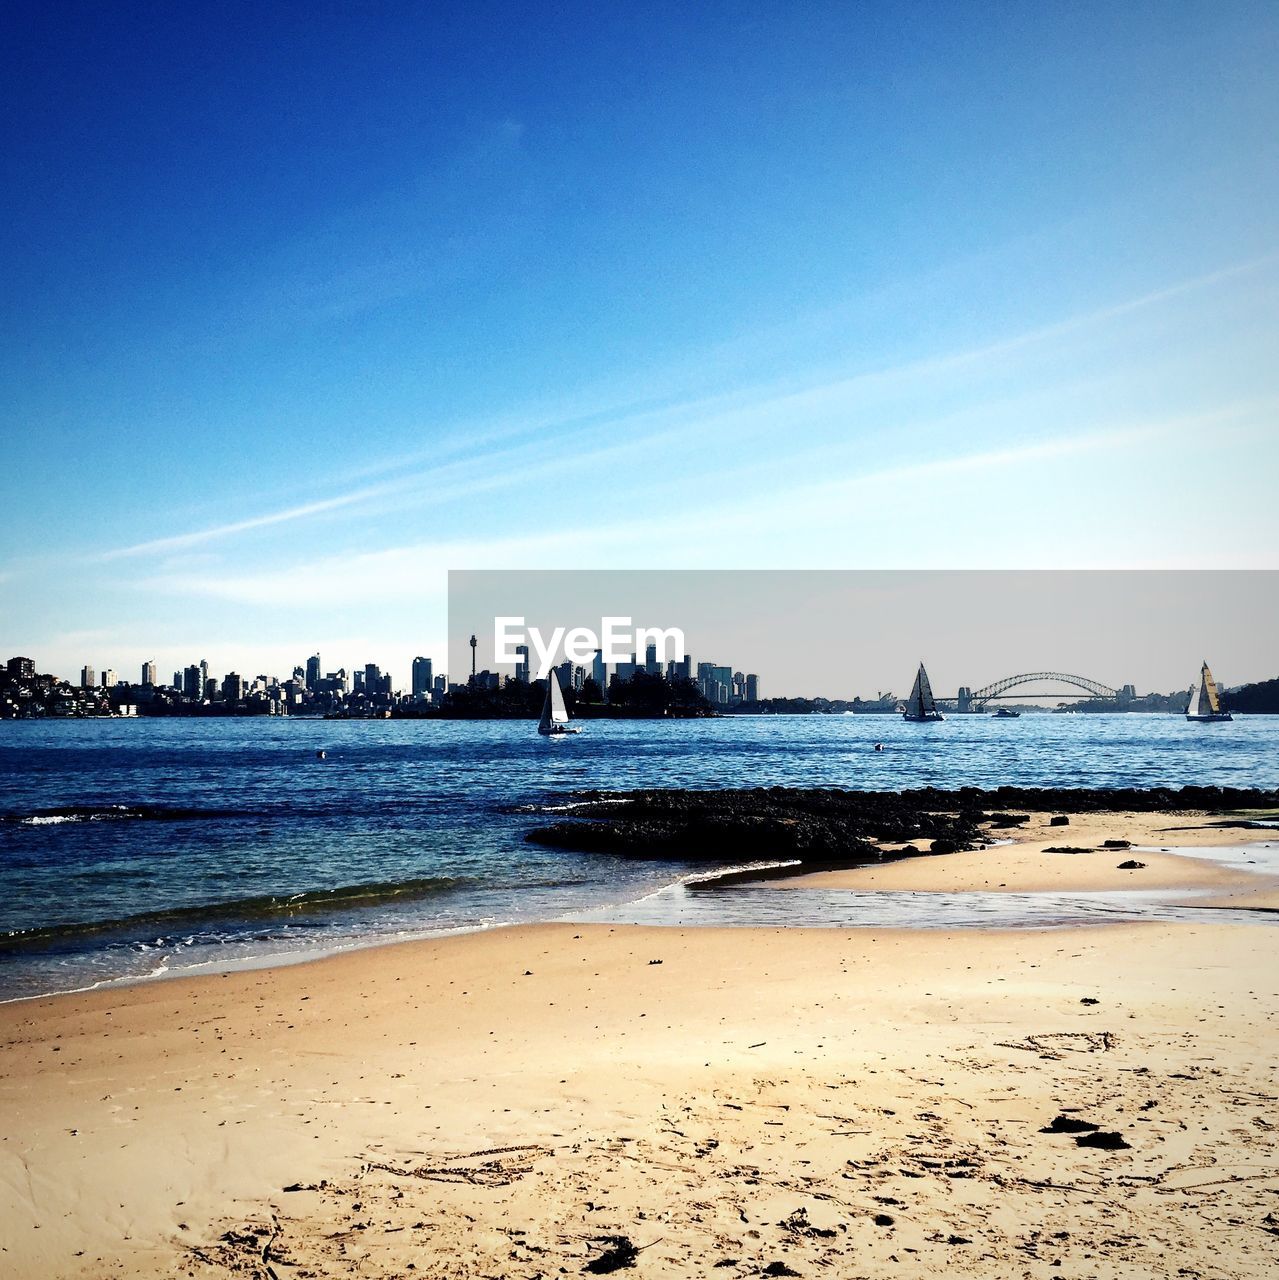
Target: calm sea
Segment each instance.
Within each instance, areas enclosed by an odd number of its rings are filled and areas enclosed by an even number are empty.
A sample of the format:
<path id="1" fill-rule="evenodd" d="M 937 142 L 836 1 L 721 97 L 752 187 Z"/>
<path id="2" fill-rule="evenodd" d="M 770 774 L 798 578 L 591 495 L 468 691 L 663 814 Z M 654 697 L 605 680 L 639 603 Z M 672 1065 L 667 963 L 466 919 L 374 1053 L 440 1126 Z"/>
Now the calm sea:
<path id="1" fill-rule="evenodd" d="M 575 789 L 655 786 L 821 785 L 873 789 L 974 785 L 1135 786 L 1198 784 L 1279 787 L 1279 717 L 1250 717 L 1219 725 L 1193 725 L 1174 715 L 1027 715 L 1015 720 L 955 716 L 941 725 L 915 726 L 891 716 L 764 717 L 678 722 L 596 722 L 570 740 L 546 741 L 524 722 L 329 722 L 299 719 L 0 722 L 0 999 L 188 969 L 306 955 L 382 940 L 528 920 L 642 917 L 688 869 L 676 863 L 639 863 L 539 849 L 521 839 L 537 815 L 511 811 L 521 805 L 554 806 Z"/>

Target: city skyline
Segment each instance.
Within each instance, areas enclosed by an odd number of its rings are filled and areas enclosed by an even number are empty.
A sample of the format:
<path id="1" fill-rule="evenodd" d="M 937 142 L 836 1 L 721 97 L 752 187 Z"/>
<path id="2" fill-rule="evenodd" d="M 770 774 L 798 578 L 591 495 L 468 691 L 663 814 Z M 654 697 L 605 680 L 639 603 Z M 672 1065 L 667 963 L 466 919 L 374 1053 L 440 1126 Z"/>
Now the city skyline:
<path id="1" fill-rule="evenodd" d="M 1279 12 L 1260 4 L 1059 8 L 1010 17 L 977 5 L 702 8 L 646 16 L 571 4 L 537 16 L 503 3 L 451 13 L 261 10 L 243 23 L 200 3 L 169 15 L 22 10 L 0 54 L 0 105 L 5 111 L 0 378 L 0 648 L 39 652 L 70 674 L 95 653 L 130 671 L 151 656 L 169 671 L 196 649 L 263 671 L 291 666 L 296 638 L 404 671 L 417 651 L 442 652 L 446 570 L 539 565 L 590 568 L 1270 568 L 1279 565 L 1273 486 L 1279 470 L 1279 169 L 1272 156 L 1279 125 Z"/>

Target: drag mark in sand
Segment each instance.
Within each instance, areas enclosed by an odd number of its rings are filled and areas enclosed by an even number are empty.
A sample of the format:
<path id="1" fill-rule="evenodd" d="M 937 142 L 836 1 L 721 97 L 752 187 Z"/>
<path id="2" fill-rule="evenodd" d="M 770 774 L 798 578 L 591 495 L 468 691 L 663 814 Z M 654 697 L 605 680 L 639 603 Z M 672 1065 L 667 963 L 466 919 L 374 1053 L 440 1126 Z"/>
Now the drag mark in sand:
<path id="1" fill-rule="evenodd" d="M 193 1277 L 255 1276 L 275 1280 L 306 1276 L 543 1277 L 634 1270 L 638 1276 L 984 1276 L 1081 1274 L 1111 1280 L 1138 1274 L 1200 1275 L 1233 1280 L 1272 1275 L 1279 1266 L 1279 1158 L 1266 1063 L 1214 1066 L 1212 1046 L 1195 1035 L 1034 1032 L 1015 1042 L 951 1042 L 920 1065 L 877 1055 L 841 1070 L 783 1067 L 781 1053 L 758 1068 L 720 1076 L 714 1087 L 668 1097 L 654 1110 L 637 1107 L 611 1132 L 588 1126 L 465 1153 L 385 1153 L 352 1160 L 348 1178 L 296 1185 L 246 1220 L 224 1223 L 220 1240 L 187 1252 L 185 1273 Z"/>

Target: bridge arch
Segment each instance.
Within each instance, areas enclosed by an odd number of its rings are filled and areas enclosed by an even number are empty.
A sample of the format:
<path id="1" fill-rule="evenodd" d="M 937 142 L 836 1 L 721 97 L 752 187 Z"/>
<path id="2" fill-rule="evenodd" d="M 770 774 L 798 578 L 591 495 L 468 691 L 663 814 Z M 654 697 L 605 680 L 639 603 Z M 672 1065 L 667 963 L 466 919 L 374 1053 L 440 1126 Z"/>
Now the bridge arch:
<path id="1" fill-rule="evenodd" d="M 1115 698 L 1119 696 L 1117 690 L 1098 681 L 1078 675 L 1059 672 L 1030 672 L 1006 677 L 972 693 L 970 705 L 973 711 L 983 710 L 988 701 L 1003 698 L 1011 689 L 1021 686 L 1049 682 L 1064 684 L 1077 688 L 1096 698 Z"/>

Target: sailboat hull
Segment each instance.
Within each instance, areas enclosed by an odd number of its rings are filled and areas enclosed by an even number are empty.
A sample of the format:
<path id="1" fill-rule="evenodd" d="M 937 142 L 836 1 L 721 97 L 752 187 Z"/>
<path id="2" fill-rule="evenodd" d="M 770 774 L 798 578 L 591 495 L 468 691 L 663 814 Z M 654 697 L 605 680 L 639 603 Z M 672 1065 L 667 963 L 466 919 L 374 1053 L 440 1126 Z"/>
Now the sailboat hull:
<path id="1" fill-rule="evenodd" d="M 945 718 L 942 713 L 934 711 L 926 713 L 917 713 L 915 714 L 908 712 L 903 713 L 903 720 L 915 723 L 934 723 L 943 721 Z"/>
<path id="2" fill-rule="evenodd" d="M 1220 713 L 1196 715 L 1186 714 L 1186 720 L 1195 723 L 1204 723 L 1227 722 L 1233 720 L 1233 715 L 1229 712 L 1224 711 Z"/>
<path id="3" fill-rule="evenodd" d="M 569 725 L 552 724 L 546 727 L 539 726 L 538 731 L 542 736 L 554 737 L 558 737 L 577 734 L 581 732 L 580 728 Z"/>

